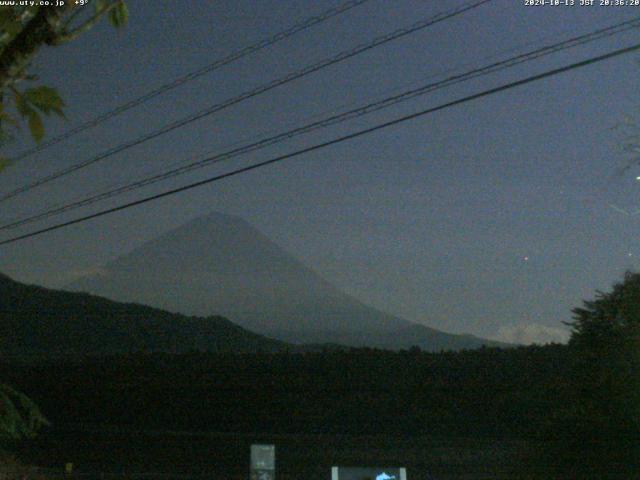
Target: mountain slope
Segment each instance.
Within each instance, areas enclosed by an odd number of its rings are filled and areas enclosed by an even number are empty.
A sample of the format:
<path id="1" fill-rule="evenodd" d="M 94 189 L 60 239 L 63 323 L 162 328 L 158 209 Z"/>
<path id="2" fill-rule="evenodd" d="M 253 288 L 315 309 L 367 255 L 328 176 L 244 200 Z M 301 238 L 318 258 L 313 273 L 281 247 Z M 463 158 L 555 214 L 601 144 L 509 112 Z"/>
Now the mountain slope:
<path id="1" fill-rule="evenodd" d="M 242 219 L 216 212 L 189 222 L 137 248 L 105 266 L 99 274 L 85 277 L 67 287 L 73 290 L 88 292 L 121 301 L 134 301 L 185 314 L 196 315 L 221 314 L 247 329 L 275 338 L 297 343 L 332 342 L 358 346 L 375 346 L 387 348 L 404 348 L 417 345 L 426 350 L 470 348 L 496 343 L 469 336 L 450 335 L 424 326 L 415 324 L 365 305 L 352 297 L 342 292 L 297 260 Z"/>
<path id="2" fill-rule="evenodd" d="M 192 350 L 215 352 L 243 352 L 274 351 L 286 347 L 283 343 L 246 331 L 222 317 L 188 317 L 137 304 L 125 304 L 86 294 L 52 290 L 13 281 L 8 277 L 0 274 L 0 353 L 8 355 L 115 354 L 136 351 L 186 352 Z"/>

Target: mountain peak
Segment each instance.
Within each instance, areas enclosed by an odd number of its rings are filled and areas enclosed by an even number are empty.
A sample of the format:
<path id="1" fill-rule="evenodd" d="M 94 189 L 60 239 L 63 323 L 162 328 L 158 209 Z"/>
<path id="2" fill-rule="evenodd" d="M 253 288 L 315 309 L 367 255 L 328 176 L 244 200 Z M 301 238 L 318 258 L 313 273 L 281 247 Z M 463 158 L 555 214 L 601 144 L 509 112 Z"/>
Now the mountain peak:
<path id="1" fill-rule="evenodd" d="M 141 303 L 188 315 L 206 316 L 214 314 L 222 315 L 245 328 L 277 339 L 298 343 L 333 342 L 359 346 L 385 344 L 392 348 L 403 348 L 418 345 L 424 349 L 437 350 L 442 345 L 460 345 L 462 349 L 481 345 L 484 341 L 472 342 L 468 339 L 423 327 L 417 329 L 415 335 L 406 332 L 407 328 L 418 325 L 368 306 L 343 292 L 296 259 L 242 218 L 217 212 L 212 212 L 194 219 L 142 245 L 105 266 L 103 275 L 86 276 L 68 287 L 121 301 Z"/>
<path id="2" fill-rule="evenodd" d="M 207 212 L 208 213 L 195 217 L 176 228 L 179 229 L 185 228 L 192 225 L 207 224 L 207 223 L 216 225 L 225 224 L 236 224 L 251 227 L 242 217 L 235 215 L 214 211 Z"/>

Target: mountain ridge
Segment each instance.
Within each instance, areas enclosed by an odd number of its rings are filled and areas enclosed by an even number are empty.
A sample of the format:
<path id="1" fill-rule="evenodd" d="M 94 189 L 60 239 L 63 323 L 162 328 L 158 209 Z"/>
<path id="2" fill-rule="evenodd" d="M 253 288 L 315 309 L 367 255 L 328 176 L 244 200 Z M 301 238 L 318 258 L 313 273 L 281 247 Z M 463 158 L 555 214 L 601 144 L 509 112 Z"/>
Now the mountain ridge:
<path id="1" fill-rule="evenodd" d="M 137 351 L 183 353 L 193 350 L 224 353 L 267 352 L 288 349 L 286 344 L 248 331 L 220 316 L 201 317 L 180 315 L 135 303 L 123 303 L 84 293 L 69 292 L 20 283 L 0 273 L 0 353 L 11 356 L 38 356 L 45 357 L 69 355 L 102 355 L 128 353 Z"/>
<path id="2" fill-rule="evenodd" d="M 291 255 L 240 217 L 213 212 L 188 222 L 135 248 L 101 268 L 100 273 L 84 277 L 67 286 L 71 290 L 97 294 L 120 301 L 133 301 L 188 315 L 222 315 L 246 329 L 291 343 L 341 343 L 345 345 L 400 349 L 416 345 L 427 350 L 474 348 L 482 346 L 505 346 L 500 343 L 466 335 L 449 334 L 378 310 L 341 291 L 327 280 Z"/>

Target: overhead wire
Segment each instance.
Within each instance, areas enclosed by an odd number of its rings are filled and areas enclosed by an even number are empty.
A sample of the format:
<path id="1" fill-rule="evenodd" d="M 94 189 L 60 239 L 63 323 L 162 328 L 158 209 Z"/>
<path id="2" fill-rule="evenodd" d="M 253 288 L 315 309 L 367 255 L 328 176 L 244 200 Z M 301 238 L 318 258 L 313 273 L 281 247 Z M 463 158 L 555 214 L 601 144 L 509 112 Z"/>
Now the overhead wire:
<path id="1" fill-rule="evenodd" d="M 431 92 L 459 83 L 493 73 L 561 51 L 579 46 L 633 29 L 640 27 L 640 16 L 633 19 L 625 21 L 556 43 L 548 45 L 481 67 L 412 89 L 354 109 L 322 119 L 264 139 L 157 174 L 99 194 L 65 204 L 25 218 L 0 225 L 0 230 L 12 229 L 102 201 L 179 175 L 264 148 L 307 133 L 371 113 Z"/>
<path id="2" fill-rule="evenodd" d="M 373 133 L 380 130 L 412 120 L 471 101 L 492 95 L 576 69 L 581 68 L 639 50 L 640 50 L 640 43 L 547 71 L 489 89 L 410 114 L 323 142 L 260 162 L 166 191 L 74 219 L 1 241 L 0 246 L 9 244 L 103 216 L 173 195 L 250 171 L 254 170 L 292 158 Z"/>
<path id="3" fill-rule="evenodd" d="M 95 127 L 104 122 L 133 108 L 145 103 L 156 97 L 181 86 L 195 79 L 210 73 L 237 60 L 266 48 L 337 16 L 365 3 L 371 0 L 351 0 L 342 4 L 310 17 L 280 32 L 238 50 L 205 66 L 181 76 L 96 117 L 44 142 L 11 158 L 15 161 L 20 160 L 42 151 L 67 139 L 79 133 Z"/>
<path id="4" fill-rule="evenodd" d="M 218 104 L 213 105 L 202 110 L 135 139 L 111 148 L 94 157 L 66 168 L 59 170 L 0 196 L 0 203 L 20 194 L 87 167 L 128 149 L 146 142 L 205 117 L 213 114 L 244 101 L 262 94 L 327 67 L 351 58 L 395 40 L 417 32 L 438 23 L 479 7 L 494 0 L 478 0 L 430 17 L 417 22 L 412 25 L 378 37 L 371 41 L 323 60 L 265 84 Z"/>

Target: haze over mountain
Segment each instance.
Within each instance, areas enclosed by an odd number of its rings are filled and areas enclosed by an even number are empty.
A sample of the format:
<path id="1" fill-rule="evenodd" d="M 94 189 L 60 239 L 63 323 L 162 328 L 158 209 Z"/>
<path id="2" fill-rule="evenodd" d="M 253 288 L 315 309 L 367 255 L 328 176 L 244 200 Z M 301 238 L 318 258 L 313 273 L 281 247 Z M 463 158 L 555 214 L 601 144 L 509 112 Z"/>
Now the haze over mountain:
<path id="1" fill-rule="evenodd" d="M 91 293 L 120 301 L 141 303 L 188 315 L 222 315 L 245 328 L 270 337 L 294 343 L 336 342 L 346 345 L 391 348 L 406 348 L 416 345 L 427 350 L 470 348 L 498 343 L 467 335 L 453 335 L 413 323 L 370 307 L 344 293 L 293 257 L 241 218 L 218 213 L 213 213 L 193 220 L 135 249 L 101 268 L 98 273 L 84 277 L 69 285 L 69 289 Z"/>

